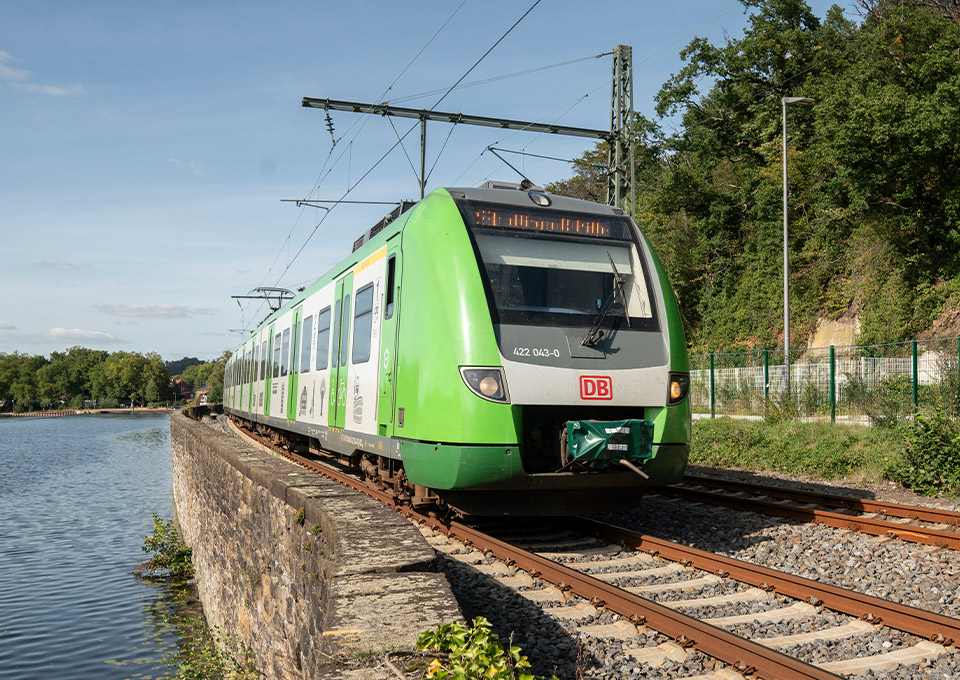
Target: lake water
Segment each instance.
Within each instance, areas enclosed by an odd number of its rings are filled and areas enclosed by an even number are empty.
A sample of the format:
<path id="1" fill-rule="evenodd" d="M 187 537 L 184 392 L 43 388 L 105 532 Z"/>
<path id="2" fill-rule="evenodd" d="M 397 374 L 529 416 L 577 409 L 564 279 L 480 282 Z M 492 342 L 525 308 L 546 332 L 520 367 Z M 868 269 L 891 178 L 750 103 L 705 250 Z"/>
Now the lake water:
<path id="1" fill-rule="evenodd" d="M 152 512 L 169 519 L 172 515 L 169 415 L 86 415 L 54 418 L 0 418 L 0 677 L 6 680 L 159 678 L 170 671 L 159 659 L 177 642 L 176 630 L 168 621 L 181 610 L 182 590 L 138 579 L 130 571 L 147 557 L 141 550 L 143 536 L 153 532 Z"/>

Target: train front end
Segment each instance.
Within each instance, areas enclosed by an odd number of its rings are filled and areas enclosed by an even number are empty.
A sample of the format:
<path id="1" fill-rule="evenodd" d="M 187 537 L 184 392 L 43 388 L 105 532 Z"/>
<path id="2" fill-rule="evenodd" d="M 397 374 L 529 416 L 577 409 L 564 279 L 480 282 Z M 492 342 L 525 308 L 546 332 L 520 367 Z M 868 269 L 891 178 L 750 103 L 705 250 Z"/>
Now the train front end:
<path id="1" fill-rule="evenodd" d="M 446 286 L 437 279 L 433 299 L 445 312 L 428 323 L 446 332 L 417 340 L 437 365 L 418 371 L 444 370 L 449 377 L 455 361 L 460 385 L 457 395 L 435 402 L 448 431 L 431 451 L 409 445 L 404 452 L 404 467 L 411 480 L 440 490 L 447 502 L 468 514 L 560 514 L 608 510 L 636 505 L 644 487 L 678 482 L 687 464 L 690 437 L 689 374 L 683 334 L 675 298 L 655 253 L 631 220 L 617 208 L 543 193 L 488 189 L 448 189 L 445 221 L 438 218 L 420 230 L 455 249 Z M 442 349 L 435 341 L 442 334 L 453 349 Z M 457 227 L 444 226 L 458 216 Z"/>

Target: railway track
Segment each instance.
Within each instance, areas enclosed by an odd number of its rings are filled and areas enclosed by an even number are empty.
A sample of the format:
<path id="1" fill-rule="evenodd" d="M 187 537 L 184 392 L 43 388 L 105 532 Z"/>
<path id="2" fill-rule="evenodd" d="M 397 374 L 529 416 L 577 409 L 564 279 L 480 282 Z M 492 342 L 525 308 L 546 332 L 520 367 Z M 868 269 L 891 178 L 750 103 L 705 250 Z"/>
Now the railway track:
<path id="1" fill-rule="evenodd" d="M 716 660 L 702 666 L 709 672 L 675 676 L 717 680 L 749 675 L 779 680 L 834 678 L 929 662 L 954 653 L 952 645 L 960 639 L 960 620 L 753 565 L 599 522 L 577 518 L 559 530 L 538 525 L 524 528 L 514 520 L 484 529 L 398 508 L 422 527 L 430 542 L 452 561 L 502 583 L 503 587 L 534 603 L 576 636 L 619 641 L 618 656 L 633 668 L 645 663 L 653 669 L 666 663 L 681 664 L 698 653 Z M 362 481 L 297 454 L 274 450 L 285 457 L 396 507 L 396 498 L 368 487 Z M 862 646 L 879 652 L 812 663 L 810 650 L 840 644 L 852 638 L 866 639 Z M 790 629 L 792 622 L 804 622 L 804 631 L 769 636 L 770 626 Z"/>
<path id="2" fill-rule="evenodd" d="M 718 479 L 710 477 L 686 475 L 682 486 L 662 487 L 656 490 L 658 494 L 735 509 L 772 515 L 804 522 L 814 522 L 837 528 L 858 531 L 871 535 L 894 537 L 905 541 L 925 544 L 960 551 L 960 533 L 956 530 L 960 522 L 960 512 L 934 508 L 902 505 L 880 501 Z M 836 512 L 822 508 L 838 508 L 863 514 Z M 765 497 L 772 500 L 760 500 Z"/>

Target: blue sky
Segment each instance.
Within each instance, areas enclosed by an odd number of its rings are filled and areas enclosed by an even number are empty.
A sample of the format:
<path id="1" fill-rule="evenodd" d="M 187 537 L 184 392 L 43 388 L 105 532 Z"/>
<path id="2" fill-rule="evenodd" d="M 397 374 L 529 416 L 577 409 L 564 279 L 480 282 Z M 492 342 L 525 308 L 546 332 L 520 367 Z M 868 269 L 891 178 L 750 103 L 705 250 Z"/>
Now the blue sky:
<path id="1" fill-rule="evenodd" d="M 301 108 L 302 96 L 369 102 L 385 99 L 413 108 L 433 107 L 440 95 L 405 98 L 450 87 L 533 3 L 490 0 L 419 0 L 415 2 L 91 2 L 8 2 L 0 4 L 0 291 L 0 351 L 45 354 L 72 346 L 159 353 L 167 360 L 189 355 L 211 360 L 240 340 L 234 329 L 252 328 L 265 314 L 259 304 L 229 298 L 258 286 L 297 287 L 311 282 L 348 254 L 353 240 L 390 207 L 338 205 L 317 229 L 325 212 L 280 201 L 308 197 L 337 200 L 398 139 L 388 119 L 333 112 L 335 147 L 325 127 L 324 111 Z M 436 109 L 594 128 L 609 127 L 611 57 L 591 58 L 620 44 L 633 46 L 635 109 L 653 118 L 653 96 L 665 80 L 683 66 L 678 53 L 696 35 L 720 44 L 725 35 L 740 37 L 747 18 L 734 0 L 597 0 L 591 3 L 545 0 L 463 81 L 467 84 L 568 61 L 576 63 L 454 90 Z M 514 173 L 484 149 L 490 145 L 571 159 L 592 146 L 590 141 L 433 123 L 428 126 L 428 186 L 475 186 L 488 179 L 518 180 Z M 348 200 L 416 199 L 420 193 L 410 162 L 398 147 L 347 196 Z M 571 176 L 568 164 L 517 157 L 509 159 L 540 184 Z M 418 163 L 419 134 L 415 131 L 404 142 L 414 166 Z M 820 18 L 833 2 L 810 2 Z M 414 121 L 392 119 L 401 136 Z"/>

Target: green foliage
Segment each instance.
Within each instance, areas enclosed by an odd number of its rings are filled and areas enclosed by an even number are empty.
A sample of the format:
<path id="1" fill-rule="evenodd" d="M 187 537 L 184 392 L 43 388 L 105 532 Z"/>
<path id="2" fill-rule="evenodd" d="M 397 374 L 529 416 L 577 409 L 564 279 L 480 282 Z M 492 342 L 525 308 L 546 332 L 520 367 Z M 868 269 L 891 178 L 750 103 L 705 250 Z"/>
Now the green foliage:
<path id="1" fill-rule="evenodd" d="M 438 626 L 435 630 L 422 632 L 417 639 L 417 650 L 435 650 L 446 657 L 443 661 L 439 656 L 432 661 L 426 677 L 441 680 L 536 680 L 536 676 L 526 670 L 531 667 L 527 657 L 522 655 L 520 648 L 511 646 L 506 651 L 485 617 L 476 617 L 469 628 L 464 623 L 455 623 Z"/>
<path id="2" fill-rule="evenodd" d="M 949 418 L 938 408 L 930 412 L 920 414 L 910 423 L 902 426 L 903 440 L 902 456 L 891 460 L 885 471 L 887 478 L 897 482 L 914 492 L 926 495 L 940 495 L 955 496 L 960 495 L 960 424 Z"/>
<path id="3" fill-rule="evenodd" d="M 86 399 L 97 399 L 101 408 L 109 408 L 124 400 L 143 405 L 177 399 L 166 365 L 157 353 L 108 352 L 73 346 L 65 352 L 52 352 L 49 360 L 42 356 L 32 356 L 15 352 L 10 354 L 0 353 L 0 410 L 21 412 L 54 408 L 80 408 Z M 231 353 L 227 351 L 215 361 L 188 365 L 184 372 L 193 387 L 207 386 L 211 403 L 221 401 L 224 366 Z M 185 358 L 174 365 L 198 360 Z"/>
<path id="4" fill-rule="evenodd" d="M 691 449 L 691 464 L 774 472 L 827 479 L 851 478 L 858 481 L 879 482 L 892 451 L 900 446 L 901 438 L 896 430 L 824 423 L 781 422 L 774 424 L 725 418 L 694 421 Z"/>
<path id="5" fill-rule="evenodd" d="M 186 373 L 187 369 L 191 367 L 203 364 L 201 360 L 195 357 L 184 357 L 178 360 L 164 362 L 170 376 L 171 375 L 181 375 Z"/>
<path id="6" fill-rule="evenodd" d="M 854 406 L 856 411 L 867 415 L 873 424 L 882 428 L 893 428 L 900 424 L 904 419 L 912 414 L 912 375 L 896 375 L 883 378 L 878 385 L 870 387 L 860 376 L 847 374 L 847 380 L 845 388 L 845 400 Z"/>
<path id="7" fill-rule="evenodd" d="M 102 407 L 124 398 L 142 404 L 169 399 L 172 395 L 169 385 L 170 379 L 159 355 L 122 352 L 111 353 L 79 347 L 73 347 L 64 352 L 52 352 L 49 360 L 42 356 L 31 356 L 15 352 L 11 354 L 0 353 L 0 409 L 6 410 L 25 411 L 81 405 L 85 399 L 99 399 Z"/>
<path id="8" fill-rule="evenodd" d="M 679 298 L 686 334 L 696 348 L 706 351 L 782 344 L 782 158 L 787 154 L 790 191 L 791 346 L 799 347 L 821 318 L 859 317 L 863 343 L 909 339 L 930 327 L 960 284 L 960 150 L 960 63 L 956 49 L 960 41 L 958 14 L 928 0 L 864 1 L 871 11 L 858 26 L 835 6 L 821 19 L 801 0 L 741 0 L 750 16 L 745 32 L 716 46 L 699 37 L 681 51 L 685 66 L 665 82 L 657 97 L 657 115 L 682 121 L 676 133 L 669 134 L 656 122 L 637 117 L 635 126 L 637 189 L 634 204 L 637 221 L 660 254 Z M 603 195 L 604 175 L 593 166 L 580 164 L 572 178 L 549 187 L 584 199 Z M 783 150 L 781 96 L 813 97 L 815 106 L 789 106 L 787 149 Z M 584 163 L 605 160 L 605 147 L 600 145 L 584 154 Z"/>
<path id="9" fill-rule="evenodd" d="M 233 355 L 228 349 L 218 359 L 212 362 L 194 364 L 187 367 L 179 378 L 188 384 L 195 390 L 206 388 L 208 392 L 208 403 L 216 403 L 222 401 L 222 395 L 225 365 L 228 359 Z"/>
<path id="10" fill-rule="evenodd" d="M 164 520 L 155 513 L 153 515 L 154 529 L 153 533 L 144 537 L 143 552 L 151 555 L 150 559 L 138 567 L 137 574 L 150 574 L 154 576 L 166 576 L 179 580 L 185 580 L 193 577 L 192 550 L 184 544 L 171 520 Z"/>
<path id="11" fill-rule="evenodd" d="M 302 527 L 305 521 L 305 509 L 301 507 L 295 514 L 294 519 L 295 523 Z"/>
<path id="12" fill-rule="evenodd" d="M 111 354 L 91 371 L 91 386 L 92 396 L 119 399 L 126 399 L 143 404 L 147 401 L 157 401 L 162 394 L 170 396 L 169 384 L 170 378 L 160 356 L 155 353 L 142 354 L 125 352 L 116 352 Z"/>
<path id="13" fill-rule="evenodd" d="M 165 676 L 166 680 L 258 680 L 264 676 L 256 668 L 254 651 L 236 635 L 223 633 L 219 627 L 209 627 L 202 617 L 179 618 L 178 623 L 182 630 L 181 636 L 183 641 L 178 651 L 163 658 L 164 663 L 175 670 L 174 674 Z"/>
<path id="14" fill-rule="evenodd" d="M 796 400 L 792 398 L 784 392 L 777 396 L 766 400 L 764 404 L 764 421 L 768 424 L 773 425 L 797 421 L 800 417 L 800 409 Z"/>

